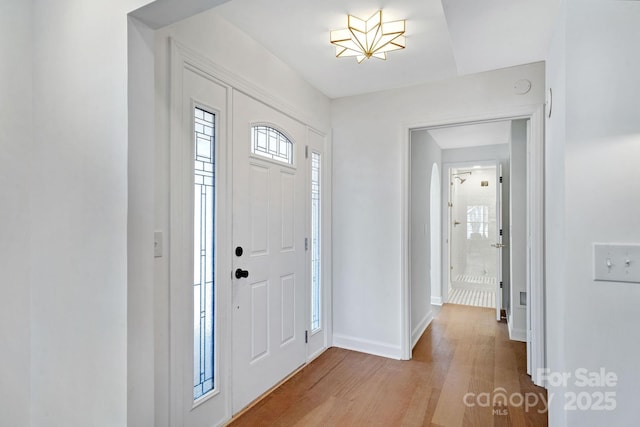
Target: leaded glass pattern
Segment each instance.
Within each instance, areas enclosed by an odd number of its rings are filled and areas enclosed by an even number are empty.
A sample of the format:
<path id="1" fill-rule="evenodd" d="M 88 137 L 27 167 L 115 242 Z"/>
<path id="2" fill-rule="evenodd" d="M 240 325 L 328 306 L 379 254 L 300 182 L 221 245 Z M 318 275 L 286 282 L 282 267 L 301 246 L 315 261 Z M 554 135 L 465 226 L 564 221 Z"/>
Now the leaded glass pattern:
<path id="1" fill-rule="evenodd" d="M 293 164 L 293 144 L 284 134 L 273 128 L 265 126 L 253 126 L 251 133 L 251 152 L 254 154 L 291 165 Z"/>
<path id="2" fill-rule="evenodd" d="M 320 220 L 321 207 L 320 192 L 321 178 L 320 163 L 321 158 L 319 154 L 311 152 L 311 157 L 311 259 L 311 270 L 312 274 L 311 279 L 311 306 L 311 330 L 314 331 L 321 327 L 321 261 L 320 257 L 321 251 L 321 224 Z"/>
<path id="3" fill-rule="evenodd" d="M 214 389 L 214 346 L 215 342 L 214 331 L 214 241 L 215 163 L 215 115 L 197 107 L 194 111 L 194 161 L 194 280 L 193 284 L 194 324 L 194 349 L 193 370 L 194 400 L 198 399 Z"/>

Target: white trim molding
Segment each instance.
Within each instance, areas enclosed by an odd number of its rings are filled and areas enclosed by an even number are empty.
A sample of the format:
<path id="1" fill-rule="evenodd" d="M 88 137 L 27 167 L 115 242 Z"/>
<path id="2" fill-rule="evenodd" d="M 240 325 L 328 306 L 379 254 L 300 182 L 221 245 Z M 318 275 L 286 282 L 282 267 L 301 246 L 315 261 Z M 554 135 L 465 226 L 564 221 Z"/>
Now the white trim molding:
<path id="1" fill-rule="evenodd" d="M 544 257 L 545 211 L 544 150 L 544 105 L 539 105 L 531 115 L 530 126 L 530 132 L 527 156 L 529 160 L 527 171 L 528 193 L 528 221 L 530 262 L 528 271 L 527 296 L 527 318 L 531 320 L 528 329 L 528 356 L 530 360 L 528 373 L 538 372 L 546 366 L 545 309 L 544 303 L 545 287 L 544 279 L 545 275 Z M 534 375 L 531 376 L 535 385 L 543 386 Z"/>
<path id="2" fill-rule="evenodd" d="M 402 360 L 410 360 L 412 351 L 411 338 L 411 299 L 410 294 L 411 290 L 410 253 L 411 242 L 410 227 L 411 216 L 410 185 L 410 154 L 411 128 L 405 125 L 401 130 L 401 171 L 402 169 L 401 180 L 402 185 L 401 194 L 401 245 L 400 249 L 401 257 L 401 285 L 400 292 L 401 308 L 400 331 L 401 345 L 400 352 Z"/>
<path id="3" fill-rule="evenodd" d="M 333 333 L 333 346 L 349 350 L 361 352 L 383 357 L 399 360 L 401 359 L 401 346 L 382 342 L 370 340 Z"/>
<path id="4" fill-rule="evenodd" d="M 443 298 L 442 296 L 438 297 L 431 296 L 431 304 L 433 305 L 442 306 L 443 304 Z"/>
<path id="5" fill-rule="evenodd" d="M 185 67 L 189 67 L 197 72 L 203 72 L 224 84 L 268 106 L 310 128 L 320 134 L 327 135 L 329 132 L 321 130 L 326 126 L 317 120 L 311 113 L 295 106 L 276 96 L 211 60 L 201 53 L 183 44 L 174 38 L 170 38 L 170 49 L 173 55 L 179 55 Z"/>

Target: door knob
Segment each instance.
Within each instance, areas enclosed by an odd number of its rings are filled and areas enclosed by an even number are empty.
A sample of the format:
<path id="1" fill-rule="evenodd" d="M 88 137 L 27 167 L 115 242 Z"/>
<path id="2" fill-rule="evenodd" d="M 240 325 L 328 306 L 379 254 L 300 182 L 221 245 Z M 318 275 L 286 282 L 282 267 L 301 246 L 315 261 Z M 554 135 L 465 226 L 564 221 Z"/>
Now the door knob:
<path id="1" fill-rule="evenodd" d="M 239 268 L 235 270 L 235 276 L 237 279 L 244 278 L 248 278 L 249 274 L 250 273 L 246 270 L 243 270 Z"/>
<path id="2" fill-rule="evenodd" d="M 508 246 L 505 244 L 499 243 L 495 243 L 497 244 L 491 244 L 492 247 L 499 248 L 504 248 Z"/>
<path id="3" fill-rule="evenodd" d="M 456 226 L 460 224 L 462 223 L 456 220 L 454 220 L 453 225 Z"/>

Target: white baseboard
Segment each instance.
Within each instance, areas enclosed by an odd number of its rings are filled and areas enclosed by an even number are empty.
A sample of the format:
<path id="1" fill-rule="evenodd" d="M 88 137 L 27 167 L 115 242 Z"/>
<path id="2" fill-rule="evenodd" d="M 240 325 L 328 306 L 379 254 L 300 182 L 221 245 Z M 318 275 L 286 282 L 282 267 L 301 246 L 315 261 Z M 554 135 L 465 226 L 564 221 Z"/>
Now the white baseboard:
<path id="1" fill-rule="evenodd" d="M 411 344 L 411 348 L 413 349 L 424 332 L 433 319 L 433 311 L 430 310 L 425 316 L 412 331 Z"/>
<path id="2" fill-rule="evenodd" d="M 346 349 L 370 354 L 389 358 L 398 360 L 402 359 L 402 353 L 399 345 L 393 345 L 386 343 L 347 336 L 334 333 L 333 336 L 333 346 Z"/>
<path id="3" fill-rule="evenodd" d="M 436 297 L 432 296 L 431 299 L 431 303 L 432 305 L 436 305 L 440 306 L 443 304 L 443 300 L 441 296 L 440 297 Z"/>
<path id="4" fill-rule="evenodd" d="M 521 329 L 514 328 L 512 327 L 512 323 L 508 322 L 508 328 L 509 336 L 510 340 L 525 342 L 527 341 L 527 335 L 525 330 Z"/>

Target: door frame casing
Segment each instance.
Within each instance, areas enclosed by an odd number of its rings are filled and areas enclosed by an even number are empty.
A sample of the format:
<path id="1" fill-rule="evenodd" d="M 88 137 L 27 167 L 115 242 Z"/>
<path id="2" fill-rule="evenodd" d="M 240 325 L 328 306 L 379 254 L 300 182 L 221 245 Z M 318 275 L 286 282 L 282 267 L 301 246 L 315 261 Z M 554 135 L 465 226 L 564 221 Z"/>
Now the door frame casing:
<path id="1" fill-rule="evenodd" d="M 531 374 L 546 367 L 544 287 L 544 114 L 545 108 L 543 104 L 516 106 L 506 110 L 489 112 L 473 115 L 447 116 L 422 122 L 406 123 L 401 124 L 401 198 L 402 202 L 401 259 L 401 331 L 401 347 L 402 359 L 411 360 L 410 232 L 410 152 L 409 147 L 411 130 L 478 123 L 522 119 L 530 119 L 530 138 L 527 144 L 527 154 L 530 167 L 527 171 L 528 192 L 527 221 L 529 255 L 527 259 L 528 274 L 527 291 L 531 321 L 527 326 L 528 351 L 530 360 L 527 373 Z M 543 385 L 538 379 L 536 374 L 531 376 L 536 385 Z"/>
<path id="2" fill-rule="evenodd" d="M 191 71 L 225 88 L 225 111 L 218 112 L 224 122 L 225 134 L 221 136 L 221 143 L 216 143 L 216 160 L 216 176 L 222 178 L 222 186 L 217 177 L 215 184 L 215 215 L 215 229 L 218 234 L 215 238 L 215 245 L 222 244 L 231 247 L 232 196 L 231 137 L 231 127 L 232 87 L 211 73 L 178 44 L 170 40 L 170 52 L 169 149 L 169 243 L 168 247 L 169 279 L 169 391 L 168 389 L 170 425 L 183 425 L 184 413 L 190 409 L 182 398 L 184 393 L 183 371 L 192 358 L 184 357 L 185 345 L 180 339 L 185 332 L 178 329 L 190 322 L 188 304 L 192 304 L 181 286 L 184 278 L 192 274 L 192 267 L 184 254 L 193 248 L 191 229 L 184 226 L 189 222 L 186 216 L 187 205 L 192 202 L 191 193 L 185 194 L 185 167 L 187 163 L 182 125 L 183 113 L 183 80 L 185 70 Z M 223 368 L 231 362 L 231 288 L 227 286 L 224 271 L 232 271 L 230 251 L 216 251 L 214 262 L 216 267 L 215 280 L 215 305 L 214 334 L 216 385 L 215 391 L 206 400 L 220 394 L 224 399 L 225 414 L 218 420 L 223 422 L 231 416 L 231 371 Z M 218 323 L 219 317 L 224 319 L 223 326 Z"/>
<path id="3" fill-rule="evenodd" d="M 331 148 L 327 141 L 327 136 L 309 127 L 307 138 L 307 150 L 309 166 L 307 171 L 306 184 L 310 186 L 312 177 L 311 164 L 311 157 L 313 153 L 321 154 L 320 187 L 320 244 L 321 264 L 320 268 L 321 280 L 321 294 L 325 303 L 321 304 L 321 326 L 316 332 L 312 332 L 311 323 L 311 315 L 307 316 L 308 329 L 307 363 L 315 359 L 331 346 L 332 317 L 331 313 L 332 287 L 327 285 L 330 281 L 331 269 L 331 229 L 330 225 L 331 217 Z M 309 235 L 309 249 L 306 257 L 308 278 L 311 282 L 312 235 Z M 307 205 L 306 218 L 308 222 L 307 228 L 311 233 L 311 217 L 312 213 L 311 198 L 307 196 Z M 318 341 L 323 341 L 323 347 L 316 349 Z M 315 138 L 322 140 L 322 144 L 314 143 Z M 319 149 L 318 145 L 323 145 Z"/>
<path id="4" fill-rule="evenodd" d="M 179 141 L 179 124 L 174 122 L 178 106 L 181 101 L 181 88 L 182 71 L 186 68 L 200 73 L 228 88 L 228 94 L 236 90 L 302 124 L 308 133 L 313 132 L 324 137 L 324 175 L 322 180 L 324 204 L 322 208 L 322 223 L 324 244 L 322 250 L 322 281 L 324 302 L 323 306 L 325 343 L 325 350 L 332 344 L 331 301 L 332 286 L 331 239 L 331 140 L 329 134 L 311 125 L 312 119 L 302 116 L 300 111 L 219 65 L 174 39 L 169 38 L 169 60 L 171 73 L 168 78 L 170 87 L 170 147 L 173 156 L 174 145 Z M 177 209 L 170 203 L 170 221 L 172 234 L 169 244 L 169 260 L 170 264 L 169 293 L 173 294 L 178 275 L 184 273 L 184 268 L 173 265 L 171 253 L 181 250 L 184 245 L 172 232 L 179 227 L 173 222 L 181 217 L 173 210 Z M 231 320 L 232 292 L 228 291 L 225 300 L 221 302 L 228 317 L 225 330 L 216 330 L 220 335 L 218 342 L 226 349 L 221 356 L 222 361 L 231 363 L 231 343 L 233 326 Z M 226 182 L 231 186 L 233 173 L 232 162 L 232 122 L 233 98 L 229 95 L 227 101 L 226 119 L 227 123 L 227 153 Z M 232 417 L 232 389 L 231 366 L 221 367 L 220 373 L 226 384 L 222 391 L 228 395 L 226 420 Z M 228 223 L 232 222 L 233 193 L 230 187 L 224 191 L 223 207 Z M 171 398 L 169 414 L 171 425 L 179 425 L 183 408 L 175 400 Z M 178 368 L 170 360 L 169 389 L 161 393 L 171 394 L 171 388 L 180 383 Z M 219 250 L 217 257 L 222 257 L 218 262 L 224 276 L 224 271 L 232 272 L 232 256 Z M 227 227 L 224 238 L 230 249 L 232 240 L 231 227 Z M 171 193 L 179 194 L 179 190 L 170 178 L 169 189 L 171 201 Z M 174 348 L 177 343 L 170 339 L 169 355 L 181 349 Z M 323 352 L 319 351 L 307 358 L 306 363 Z M 171 337 L 174 326 L 170 322 L 168 332 Z M 172 309 L 173 295 L 170 299 L 169 313 Z M 234 286 L 229 279 L 229 286 Z"/>

